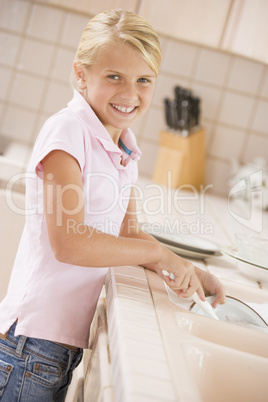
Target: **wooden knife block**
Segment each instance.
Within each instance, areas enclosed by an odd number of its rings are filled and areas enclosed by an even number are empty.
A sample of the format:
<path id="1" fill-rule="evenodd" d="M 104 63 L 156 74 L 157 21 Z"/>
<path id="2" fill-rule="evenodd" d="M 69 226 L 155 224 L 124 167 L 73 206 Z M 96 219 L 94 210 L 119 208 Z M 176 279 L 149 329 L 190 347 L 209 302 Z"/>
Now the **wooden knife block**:
<path id="1" fill-rule="evenodd" d="M 190 133 L 188 137 L 183 137 L 177 134 L 167 131 L 162 131 L 160 134 L 160 145 L 157 160 L 152 179 L 156 183 L 175 188 L 185 185 L 193 186 L 198 190 L 200 190 L 200 186 L 204 185 L 205 171 L 205 128 L 198 128 Z"/>

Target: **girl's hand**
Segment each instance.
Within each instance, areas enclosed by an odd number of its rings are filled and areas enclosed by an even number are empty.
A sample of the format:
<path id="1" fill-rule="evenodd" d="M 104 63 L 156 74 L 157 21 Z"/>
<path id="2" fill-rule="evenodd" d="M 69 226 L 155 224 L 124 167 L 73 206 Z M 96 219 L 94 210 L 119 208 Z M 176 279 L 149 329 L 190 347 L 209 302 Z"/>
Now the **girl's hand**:
<path id="1" fill-rule="evenodd" d="M 214 309 L 218 304 L 224 304 L 226 300 L 226 294 L 225 289 L 221 282 L 213 275 L 199 268 L 195 267 L 195 271 L 198 278 L 203 288 L 206 295 L 214 295 L 216 296 L 214 301 L 212 305 L 213 305 Z"/>
<path id="2" fill-rule="evenodd" d="M 205 300 L 204 292 L 202 288 L 201 284 L 196 274 L 194 265 L 190 262 L 180 257 L 169 250 L 163 247 L 163 255 L 162 260 L 158 262 L 154 268 L 157 273 L 162 277 L 170 288 L 180 297 L 186 298 L 191 296 L 194 292 L 198 293 L 201 300 Z M 173 281 L 170 277 L 163 275 L 162 270 L 165 270 L 172 274 L 176 277 Z"/>

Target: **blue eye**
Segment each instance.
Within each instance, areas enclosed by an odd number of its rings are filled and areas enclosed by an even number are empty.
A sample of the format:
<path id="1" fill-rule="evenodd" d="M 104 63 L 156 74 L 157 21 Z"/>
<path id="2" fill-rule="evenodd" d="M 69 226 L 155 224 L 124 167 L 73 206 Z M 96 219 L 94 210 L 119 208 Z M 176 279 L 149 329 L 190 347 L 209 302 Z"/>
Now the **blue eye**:
<path id="1" fill-rule="evenodd" d="M 109 75 L 109 78 L 114 80 L 118 80 L 119 78 L 119 76 L 117 75 Z"/>
<path id="2" fill-rule="evenodd" d="M 138 81 L 143 83 L 147 83 L 150 81 L 148 79 L 144 78 L 139 78 L 139 80 Z"/>

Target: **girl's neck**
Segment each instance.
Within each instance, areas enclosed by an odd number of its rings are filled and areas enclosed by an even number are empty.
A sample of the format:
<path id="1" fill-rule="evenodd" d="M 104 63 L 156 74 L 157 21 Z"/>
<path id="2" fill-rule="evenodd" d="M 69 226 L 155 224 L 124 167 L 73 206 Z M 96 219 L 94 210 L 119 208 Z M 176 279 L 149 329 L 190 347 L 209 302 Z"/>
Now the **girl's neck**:
<path id="1" fill-rule="evenodd" d="M 120 136 L 121 136 L 122 130 L 123 129 L 117 129 L 113 127 L 109 127 L 105 126 L 106 129 L 111 137 L 112 141 L 117 145 L 118 145 Z"/>

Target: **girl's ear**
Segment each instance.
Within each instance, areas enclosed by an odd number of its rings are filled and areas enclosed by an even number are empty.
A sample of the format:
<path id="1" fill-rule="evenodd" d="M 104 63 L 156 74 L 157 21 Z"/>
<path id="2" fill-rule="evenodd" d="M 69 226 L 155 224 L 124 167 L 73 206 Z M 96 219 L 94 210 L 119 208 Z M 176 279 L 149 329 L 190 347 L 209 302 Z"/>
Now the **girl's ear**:
<path id="1" fill-rule="evenodd" d="M 84 66 L 79 62 L 74 62 L 73 66 L 75 75 L 77 80 L 77 82 L 79 89 L 83 90 L 87 88 L 86 79 L 86 74 Z"/>

